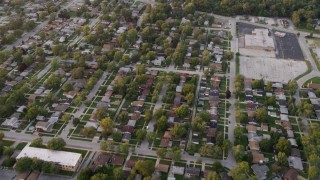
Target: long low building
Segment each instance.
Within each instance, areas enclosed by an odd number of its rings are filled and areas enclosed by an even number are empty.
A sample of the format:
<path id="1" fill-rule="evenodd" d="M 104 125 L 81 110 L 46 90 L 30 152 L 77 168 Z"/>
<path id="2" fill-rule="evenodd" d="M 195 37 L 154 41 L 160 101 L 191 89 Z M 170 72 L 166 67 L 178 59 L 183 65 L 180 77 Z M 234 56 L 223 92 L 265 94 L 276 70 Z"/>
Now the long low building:
<path id="1" fill-rule="evenodd" d="M 29 143 L 20 153 L 16 158 L 17 160 L 23 157 L 35 158 L 48 162 L 52 162 L 56 164 L 58 168 L 68 171 L 76 171 L 82 159 L 82 155 L 80 153 L 76 153 L 64 151 L 60 151 L 45 149 L 41 148 L 31 147 L 30 148 Z"/>

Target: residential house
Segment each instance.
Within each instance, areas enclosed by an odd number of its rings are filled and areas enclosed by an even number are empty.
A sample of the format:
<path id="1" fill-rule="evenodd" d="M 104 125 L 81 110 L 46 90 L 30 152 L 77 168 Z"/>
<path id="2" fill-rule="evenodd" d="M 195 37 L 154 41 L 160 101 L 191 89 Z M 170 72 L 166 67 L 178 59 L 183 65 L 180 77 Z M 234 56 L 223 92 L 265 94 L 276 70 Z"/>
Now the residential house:
<path id="1" fill-rule="evenodd" d="M 266 159 L 265 158 L 263 154 L 256 151 L 252 151 L 251 154 L 252 152 L 252 163 L 257 164 L 262 162 Z"/>
<path id="2" fill-rule="evenodd" d="M 200 168 L 187 167 L 186 170 L 185 176 L 189 178 L 193 178 L 201 176 L 200 175 L 200 170 L 201 172 Z"/>
<path id="3" fill-rule="evenodd" d="M 268 166 L 264 165 L 261 165 L 255 164 L 251 166 L 252 169 L 254 174 L 255 174 L 258 179 L 258 180 L 262 180 L 267 179 L 267 174 L 269 170 Z"/>
<path id="4" fill-rule="evenodd" d="M 169 167 L 169 165 L 163 164 L 157 164 L 156 166 L 156 170 L 160 172 L 167 173 L 168 173 Z"/>
<path id="5" fill-rule="evenodd" d="M 302 172 L 303 168 L 302 162 L 300 157 L 296 157 L 290 156 L 288 158 L 288 163 L 290 168 L 293 168 L 297 170 L 301 170 Z"/>
<path id="6" fill-rule="evenodd" d="M 292 169 L 287 170 L 285 174 L 284 175 L 283 179 L 286 180 L 297 180 L 298 178 L 298 171 L 296 169 L 290 168 Z"/>

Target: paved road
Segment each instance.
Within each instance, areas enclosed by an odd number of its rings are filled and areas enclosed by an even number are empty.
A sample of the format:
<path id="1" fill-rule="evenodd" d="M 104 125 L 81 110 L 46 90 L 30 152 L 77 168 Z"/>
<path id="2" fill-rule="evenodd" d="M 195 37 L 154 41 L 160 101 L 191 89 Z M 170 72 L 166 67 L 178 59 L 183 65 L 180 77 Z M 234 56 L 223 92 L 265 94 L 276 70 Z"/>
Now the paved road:
<path id="1" fill-rule="evenodd" d="M 83 149 L 91 151 L 100 151 L 100 145 L 99 143 L 91 142 L 86 142 L 79 140 L 65 139 L 66 144 L 67 147 L 74 148 Z M 3 133 L 5 133 L 5 139 L 7 139 L 19 141 L 23 141 L 30 142 L 34 139 L 38 137 L 38 136 L 31 134 L 24 134 L 7 131 Z M 198 159 L 202 159 L 202 162 L 204 162 L 207 164 L 211 164 L 217 161 L 211 158 L 200 157 L 202 158 L 197 157 L 186 154 L 183 154 L 181 158 L 182 160 L 189 161 L 197 161 Z M 145 156 L 157 156 L 155 151 L 149 149 L 143 148 L 138 148 L 134 151 L 138 154 Z M 223 160 L 220 162 L 225 166 L 229 168 L 231 168 L 235 166 L 236 165 L 231 162 Z M 50 137 L 43 136 L 42 138 L 45 145 L 52 138 Z"/>
<path id="2" fill-rule="evenodd" d="M 167 68 L 169 69 L 159 68 L 146 68 L 149 70 L 154 70 L 168 72 L 182 73 L 189 74 L 203 75 L 203 72 L 194 71 L 182 70 L 173 69 Z"/>

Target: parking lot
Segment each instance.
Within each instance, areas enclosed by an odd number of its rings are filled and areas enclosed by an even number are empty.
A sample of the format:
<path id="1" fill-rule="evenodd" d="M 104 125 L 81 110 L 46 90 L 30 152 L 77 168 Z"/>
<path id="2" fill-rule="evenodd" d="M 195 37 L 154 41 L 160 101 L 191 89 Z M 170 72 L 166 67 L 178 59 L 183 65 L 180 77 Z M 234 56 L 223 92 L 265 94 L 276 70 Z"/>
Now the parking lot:
<path id="1" fill-rule="evenodd" d="M 304 60 L 304 57 L 298 41 L 296 35 L 291 33 L 285 33 L 287 34 L 283 37 L 274 36 L 275 44 L 277 51 L 276 57 L 278 58 L 285 59 L 300 60 Z M 278 31 L 272 30 L 273 34 L 276 32 L 280 32 Z"/>
<path id="2" fill-rule="evenodd" d="M 275 32 L 279 32 L 281 31 L 271 30 L 271 32 L 269 35 L 273 37 L 276 49 L 276 58 L 279 59 L 303 60 L 304 60 L 304 57 L 297 38 L 295 34 L 289 33 L 285 33 L 285 37 L 280 37 L 275 35 Z M 240 37 L 242 37 L 246 34 L 252 34 L 252 31 L 256 28 L 260 28 L 259 26 L 243 23 L 237 23 L 238 27 L 238 33 L 240 38 L 239 41 L 239 47 L 244 47 L 244 40 Z M 248 55 L 253 56 L 254 52 L 250 49 L 251 54 L 250 52 Z M 258 57 L 259 55 L 260 57 L 260 53 L 256 53 Z M 265 57 L 273 57 L 269 55 L 268 55 Z"/>

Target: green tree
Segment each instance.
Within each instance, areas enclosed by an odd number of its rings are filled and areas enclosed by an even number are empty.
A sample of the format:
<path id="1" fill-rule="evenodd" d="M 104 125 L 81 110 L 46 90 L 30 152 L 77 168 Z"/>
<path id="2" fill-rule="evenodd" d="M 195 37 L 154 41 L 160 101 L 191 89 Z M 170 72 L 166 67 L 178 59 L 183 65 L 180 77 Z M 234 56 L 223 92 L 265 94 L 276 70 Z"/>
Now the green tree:
<path id="1" fill-rule="evenodd" d="M 128 154 L 127 153 L 129 152 L 129 148 L 130 148 L 128 143 L 122 143 L 122 145 L 121 143 L 119 147 L 120 151 L 120 152 Z"/>
<path id="2" fill-rule="evenodd" d="M 315 166 L 310 166 L 308 170 L 308 176 L 310 180 L 315 180 L 319 178 L 319 168 Z"/>
<path id="3" fill-rule="evenodd" d="M 37 138 L 33 139 L 30 145 L 32 147 L 42 147 L 43 145 L 43 139 L 39 137 L 40 138 Z"/>
<path id="4" fill-rule="evenodd" d="M 107 135 L 108 135 L 112 134 L 113 126 L 113 122 L 111 118 L 109 117 L 102 119 L 99 124 L 101 124 L 99 125 L 103 128 L 103 132 Z"/>
<path id="5" fill-rule="evenodd" d="M 113 171 L 113 177 L 117 180 L 123 179 L 122 172 L 123 174 L 122 167 L 116 167 L 118 168 L 114 168 Z"/>
<path id="6" fill-rule="evenodd" d="M 127 111 L 123 111 L 118 115 L 117 119 L 119 122 L 124 123 L 128 121 L 129 119 L 128 112 Z"/>
<path id="7" fill-rule="evenodd" d="M 246 180 L 248 179 L 248 175 L 250 170 L 248 162 L 245 162 L 244 161 L 237 163 L 237 166 L 233 169 L 231 169 L 230 174 L 234 180 Z"/>
<path id="8" fill-rule="evenodd" d="M 133 169 L 139 172 L 142 176 L 146 177 L 151 176 L 155 169 L 155 167 L 154 162 L 153 162 L 149 160 L 138 160 L 135 164 Z"/>
<path id="9" fill-rule="evenodd" d="M 206 180 L 220 180 L 220 176 L 214 171 L 213 172 L 209 172 L 206 178 Z"/>
<path id="10" fill-rule="evenodd" d="M 59 137 L 56 137 L 52 138 L 52 139 L 48 141 L 47 145 L 48 149 L 55 150 L 62 150 L 66 144 L 66 142 L 64 141 L 65 140 Z"/>
<path id="11" fill-rule="evenodd" d="M 176 113 L 178 117 L 183 118 L 187 117 L 190 113 L 190 110 L 188 105 L 183 105 L 181 106 L 175 110 Z"/>
<path id="12" fill-rule="evenodd" d="M 28 157 L 23 157 L 21 158 L 16 161 L 15 170 L 20 173 L 25 172 L 31 170 L 31 166 L 30 166 L 32 163 L 32 159 Z"/>
<path id="13" fill-rule="evenodd" d="M 4 137 L 4 135 L 3 131 L 0 131 L 0 141 L 2 141 Z"/>
<path id="14" fill-rule="evenodd" d="M 278 163 L 283 166 L 287 166 L 288 163 L 286 154 L 282 152 L 279 152 L 277 156 L 278 160 Z"/>
<path id="15" fill-rule="evenodd" d="M 255 117 L 259 122 L 264 123 L 262 122 L 267 122 L 268 114 L 267 116 L 267 111 L 263 108 L 258 108 L 255 114 Z"/>
<path id="16" fill-rule="evenodd" d="M 80 119 L 78 118 L 74 118 L 73 121 L 73 125 L 76 126 L 80 123 Z"/>
<path id="17" fill-rule="evenodd" d="M 150 142 L 151 144 L 153 140 L 156 136 L 156 133 L 154 132 L 147 132 L 147 133 L 146 137 L 150 145 Z"/>
<path id="18" fill-rule="evenodd" d="M 168 151 L 164 148 L 158 148 L 156 152 L 158 157 L 163 158 L 166 156 L 167 152 Z"/>
<path id="19" fill-rule="evenodd" d="M 190 107 L 193 103 L 194 99 L 194 94 L 192 93 L 188 93 L 186 97 L 187 103 Z"/>
<path id="20" fill-rule="evenodd" d="M 152 111 L 150 110 L 145 110 L 145 115 L 144 113 L 145 117 L 144 119 L 147 123 L 148 122 L 152 119 Z"/>
<path id="21" fill-rule="evenodd" d="M 171 130 L 173 136 L 177 138 L 180 138 L 185 136 L 187 132 L 186 128 L 182 125 L 178 124 L 174 124 L 174 127 L 172 128 L 172 132 Z"/>
<path id="22" fill-rule="evenodd" d="M 235 158 L 237 162 L 240 162 L 244 159 L 245 155 L 245 150 L 244 146 L 240 145 L 236 145 L 238 146 L 234 146 L 232 149 L 232 153 Z"/>
<path id="23" fill-rule="evenodd" d="M 282 152 L 286 154 L 287 155 L 289 155 L 291 147 L 291 145 L 289 141 L 285 139 L 280 139 L 276 145 L 276 151 L 278 152 Z"/>
<path id="24" fill-rule="evenodd" d="M 83 168 L 83 170 L 82 168 L 77 176 L 77 180 L 86 180 L 90 179 L 90 177 L 94 174 L 92 170 L 90 169 L 92 168 Z"/>
<path id="25" fill-rule="evenodd" d="M 146 136 L 147 132 L 145 129 L 138 129 L 135 133 L 136 137 L 138 141 L 142 141 Z"/>
<path id="26" fill-rule="evenodd" d="M 168 125 L 167 117 L 166 116 L 162 116 L 157 120 L 156 124 L 157 122 L 157 128 L 158 130 L 163 132 L 164 131 L 167 129 Z"/>
<path id="27" fill-rule="evenodd" d="M 122 137 L 122 133 L 118 131 L 114 131 L 112 134 L 112 137 L 113 141 L 117 142 L 121 142 Z"/>
<path id="28" fill-rule="evenodd" d="M 11 147 L 5 147 L 3 153 L 3 155 L 10 157 L 11 157 L 15 150 L 15 148 Z"/>

